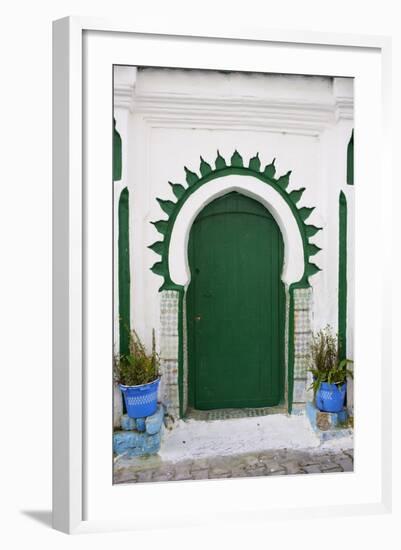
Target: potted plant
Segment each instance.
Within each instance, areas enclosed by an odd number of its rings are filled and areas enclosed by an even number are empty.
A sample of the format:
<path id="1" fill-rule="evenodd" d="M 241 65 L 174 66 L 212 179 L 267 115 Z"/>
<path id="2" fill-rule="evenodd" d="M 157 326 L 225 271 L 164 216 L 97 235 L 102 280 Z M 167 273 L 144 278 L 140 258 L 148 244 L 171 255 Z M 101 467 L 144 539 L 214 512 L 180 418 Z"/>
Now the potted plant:
<path id="1" fill-rule="evenodd" d="M 353 377 L 353 373 L 347 366 L 354 362 L 346 358 L 339 360 L 339 348 L 337 336 L 333 334 L 331 327 L 328 324 L 325 329 L 319 331 L 312 337 L 311 352 L 311 366 L 308 370 L 313 374 L 313 380 L 312 387 L 314 391 L 315 401 L 317 407 L 320 411 L 327 412 L 340 412 L 344 406 L 346 391 L 347 376 Z"/>
<path id="2" fill-rule="evenodd" d="M 152 353 L 148 354 L 140 339 L 135 331 L 130 334 L 129 349 L 129 353 L 115 358 L 114 369 L 115 381 L 118 383 L 124 398 L 128 416 L 132 418 L 142 418 L 154 414 L 157 408 L 157 403 L 158 389 L 160 380 L 159 369 L 159 358 L 155 349 L 155 337 L 153 329 L 152 334 Z"/>

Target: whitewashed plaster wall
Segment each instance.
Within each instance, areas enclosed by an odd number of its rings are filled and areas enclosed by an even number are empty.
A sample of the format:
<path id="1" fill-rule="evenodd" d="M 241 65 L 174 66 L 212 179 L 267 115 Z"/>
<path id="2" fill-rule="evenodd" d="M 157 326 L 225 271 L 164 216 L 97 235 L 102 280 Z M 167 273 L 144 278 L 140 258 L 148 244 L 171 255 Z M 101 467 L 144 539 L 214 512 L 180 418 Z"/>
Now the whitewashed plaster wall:
<path id="1" fill-rule="evenodd" d="M 353 291 L 353 186 L 346 185 L 346 163 L 347 147 L 353 125 L 353 80 L 340 78 L 188 71 L 173 69 L 140 69 L 115 67 L 115 112 L 118 130 L 123 141 L 123 179 L 118 184 L 118 189 L 128 186 L 130 194 L 131 294 L 131 322 L 146 344 L 150 345 L 152 328 L 159 332 L 161 278 L 149 270 L 160 257 L 146 247 L 161 237 L 150 222 L 165 218 L 155 198 L 174 199 L 168 181 L 185 184 L 184 165 L 199 174 L 200 155 L 213 166 L 217 151 L 228 161 L 236 148 L 242 156 L 245 164 L 258 151 L 262 167 L 276 157 L 276 176 L 292 170 L 289 190 L 306 187 L 299 206 L 316 206 L 307 222 L 323 228 L 312 240 L 323 249 L 312 260 L 323 270 L 309 279 L 313 288 L 313 325 L 315 330 L 329 323 L 337 330 L 338 280 L 338 205 L 340 189 L 346 194 L 348 202 L 348 314 L 348 343 L 352 345 Z M 115 339 L 118 342 L 117 309 Z M 352 349 L 349 344 L 348 356 L 352 356 Z"/>

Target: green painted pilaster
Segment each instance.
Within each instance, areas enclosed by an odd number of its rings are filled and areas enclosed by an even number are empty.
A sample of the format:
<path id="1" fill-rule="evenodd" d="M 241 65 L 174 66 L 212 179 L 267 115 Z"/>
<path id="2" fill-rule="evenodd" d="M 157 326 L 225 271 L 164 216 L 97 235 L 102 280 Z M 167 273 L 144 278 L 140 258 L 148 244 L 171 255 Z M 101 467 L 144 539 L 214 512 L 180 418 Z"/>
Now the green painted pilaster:
<path id="1" fill-rule="evenodd" d="M 129 244 L 129 193 L 127 188 L 124 188 L 120 195 L 118 207 L 118 262 L 119 318 L 119 340 L 120 354 L 127 354 L 129 350 L 130 320 L 130 267 Z"/>
<path id="2" fill-rule="evenodd" d="M 339 197 L 339 272 L 338 295 L 338 328 L 339 348 L 340 360 L 346 358 L 346 353 L 347 313 L 347 202 L 345 194 L 341 190 Z"/>
<path id="3" fill-rule="evenodd" d="M 116 129 L 116 122 L 114 118 L 113 137 L 113 181 L 117 181 L 121 180 L 122 172 L 122 141 L 120 135 Z"/>
<path id="4" fill-rule="evenodd" d="M 351 137 L 348 144 L 347 151 L 347 184 L 352 185 L 354 184 L 354 132 L 352 129 Z"/>

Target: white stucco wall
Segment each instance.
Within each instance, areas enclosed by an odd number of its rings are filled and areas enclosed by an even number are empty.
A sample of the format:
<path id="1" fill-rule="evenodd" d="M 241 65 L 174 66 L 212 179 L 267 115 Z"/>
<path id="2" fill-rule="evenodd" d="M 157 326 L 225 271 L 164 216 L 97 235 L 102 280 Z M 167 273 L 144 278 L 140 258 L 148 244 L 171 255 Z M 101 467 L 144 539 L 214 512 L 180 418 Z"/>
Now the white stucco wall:
<path id="1" fill-rule="evenodd" d="M 307 223 L 325 228 L 311 240 L 324 249 L 311 259 L 323 270 L 310 279 L 313 289 L 313 316 L 314 330 L 329 324 L 337 329 L 338 255 L 338 198 L 341 189 L 347 195 L 349 219 L 348 283 L 349 343 L 352 343 L 353 287 L 352 247 L 353 243 L 353 187 L 346 184 L 346 162 L 347 146 L 353 125 L 353 80 L 324 77 L 313 77 L 151 69 L 115 68 L 115 107 L 117 126 L 123 141 L 123 181 L 118 183 L 118 190 L 127 185 L 130 191 L 132 307 L 131 317 L 133 325 L 146 343 L 150 345 L 152 327 L 159 331 L 161 277 L 151 273 L 150 268 L 160 257 L 146 247 L 162 237 L 149 222 L 165 218 L 155 197 L 175 200 L 167 181 L 185 184 L 184 165 L 199 174 L 200 154 L 213 167 L 218 149 L 228 163 L 235 149 L 242 155 L 245 165 L 258 151 L 262 167 L 276 157 L 276 177 L 292 169 L 289 190 L 306 187 L 299 206 L 316 206 Z M 352 348 L 347 352 L 352 357 Z"/>

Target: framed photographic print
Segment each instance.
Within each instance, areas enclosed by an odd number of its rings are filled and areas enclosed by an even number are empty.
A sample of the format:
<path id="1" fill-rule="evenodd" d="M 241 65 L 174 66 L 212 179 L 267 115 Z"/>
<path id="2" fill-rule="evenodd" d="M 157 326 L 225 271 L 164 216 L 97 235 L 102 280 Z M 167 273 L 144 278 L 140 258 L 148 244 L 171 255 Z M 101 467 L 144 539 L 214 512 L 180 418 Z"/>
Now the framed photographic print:
<path id="1" fill-rule="evenodd" d="M 382 294 L 385 281 L 383 262 L 387 254 L 385 201 L 389 189 L 386 138 L 389 39 L 272 32 L 185 32 L 177 28 L 160 32 L 80 18 L 68 18 L 54 23 L 54 510 L 54 527 L 69 532 L 151 526 L 157 516 L 158 526 L 253 517 L 301 516 L 306 510 L 339 514 L 385 510 L 388 505 L 389 453 L 382 427 L 388 405 L 383 399 L 389 362 Z M 158 515 L 157 502 L 170 503 Z"/>

